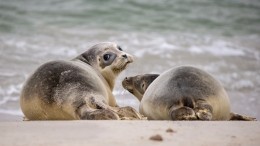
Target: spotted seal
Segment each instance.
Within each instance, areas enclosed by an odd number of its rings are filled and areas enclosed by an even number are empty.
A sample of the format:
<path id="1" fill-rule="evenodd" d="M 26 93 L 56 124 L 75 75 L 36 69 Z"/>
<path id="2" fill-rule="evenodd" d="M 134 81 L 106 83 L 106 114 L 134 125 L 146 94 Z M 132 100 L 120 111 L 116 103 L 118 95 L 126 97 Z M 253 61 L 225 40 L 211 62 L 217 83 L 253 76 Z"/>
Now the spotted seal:
<path id="1" fill-rule="evenodd" d="M 244 116 L 231 112 L 230 111 L 230 103 L 229 98 L 225 90 L 219 81 L 215 79 L 212 75 L 198 68 L 190 66 L 179 66 L 171 69 L 161 74 L 147 74 L 139 75 L 131 77 L 127 77 L 123 80 L 122 84 L 124 88 L 133 94 L 140 102 L 140 113 L 148 117 L 148 119 L 155 120 L 249 120 L 247 121 L 255 120 L 255 118 Z"/>
<path id="2" fill-rule="evenodd" d="M 40 66 L 26 81 L 21 92 L 20 101 L 20 106 L 27 120 L 68 120 L 87 119 L 91 120 L 108 119 L 112 119 L 116 120 L 123 119 L 140 119 L 143 117 L 131 107 L 118 107 L 115 98 L 112 93 L 114 86 L 116 77 L 126 68 L 128 64 L 133 62 L 133 57 L 125 52 L 115 43 L 108 42 L 100 43 L 93 46 L 85 52 L 71 60 L 67 61 L 63 60 L 50 61 Z"/>

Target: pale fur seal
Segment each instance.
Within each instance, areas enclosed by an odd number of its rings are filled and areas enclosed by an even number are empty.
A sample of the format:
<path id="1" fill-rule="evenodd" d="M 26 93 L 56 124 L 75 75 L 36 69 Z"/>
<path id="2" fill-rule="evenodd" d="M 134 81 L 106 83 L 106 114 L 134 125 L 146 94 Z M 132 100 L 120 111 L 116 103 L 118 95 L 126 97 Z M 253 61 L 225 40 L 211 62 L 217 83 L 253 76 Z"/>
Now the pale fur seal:
<path id="1" fill-rule="evenodd" d="M 122 84 L 124 88 L 137 97 L 140 102 L 140 113 L 152 120 L 250 120 L 255 120 L 255 118 L 244 116 L 230 112 L 230 107 L 229 98 L 225 90 L 219 81 L 215 79 L 212 75 L 200 69 L 194 67 L 188 66 L 183 66 L 179 67 L 173 68 L 161 74 L 149 74 L 139 75 L 132 77 L 127 77 L 123 80 Z"/>
<path id="2" fill-rule="evenodd" d="M 94 120 L 103 119 L 142 119 L 141 115 L 132 108 L 130 107 L 126 107 L 118 108 L 115 98 L 112 93 L 116 78 L 121 71 L 124 70 L 129 63 L 133 62 L 132 56 L 122 51 L 122 49 L 115 43 L 108 42 L 106 43 L 102 43 L 95 45 L 85 52 L 77 57 L 69 61 L 52 61 L 44 64 L 37 69 L 28 79 L 24 85 L 21 93 L 20 102 L 21 108 L 25 116 L 29 120 L 62 120 L 85 119 L 90 119 Z"/>

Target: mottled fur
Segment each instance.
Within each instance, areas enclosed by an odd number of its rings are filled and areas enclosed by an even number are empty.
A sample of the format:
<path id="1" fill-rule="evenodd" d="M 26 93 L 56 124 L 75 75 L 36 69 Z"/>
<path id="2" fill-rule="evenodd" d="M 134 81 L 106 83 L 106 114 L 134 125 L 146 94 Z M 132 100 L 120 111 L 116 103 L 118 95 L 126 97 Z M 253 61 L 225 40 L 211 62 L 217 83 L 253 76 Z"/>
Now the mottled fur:
<path id="1" fill-rule="evenodd" d="M 69 61 L 63 61 L 61 60 L 48 62 L 39 67 L 27 80 L 24 85 L 21 94 L 20 101 L 21 109 L 28 120 L 62 120 L 85 119 L 92 119 L 96 120 L 101 119 L 141 119 L 141 115 L 133 110 L 130 110 L 133 114 L 129 117 L 129 107 L 121 108 L 117 107 L 117 104 L 115 98 L 112 93 L 114 86 L 115 80 L 118 75 L 129 63 L 133 62 L 132 56 L 123 52 L 117 44 L 113 43 L 101 43 L 96 45 L 77 57 Z M 124 115 L 122 111 L 125 111 L 126 114 Z M 121 70 L 117 72 L 113 70 Z"/>
<path id="2" fill-rule="evenodd" d="M 194 67 L 188 66 L 183 66 L 179 67 L 173 68 L 161 74 L 160 76 L 155 74 L 149 74 L 139 75 L 132 77 L 126 77 L 122 83 L 123 87 L 133 94 L 141 101 L 140 106 L 140 113 L 141 113 L 148 117 L 148 119 L 159 120 L 237 120 L 255 120 L 252 118 L 231 113 L 230 110 L 229 98 L 225 90 L 221 84 L 212 76 L 208 73 L 200 69 Z M 141 84 L 145 84 L 145 88 L 142 88 Z"/>

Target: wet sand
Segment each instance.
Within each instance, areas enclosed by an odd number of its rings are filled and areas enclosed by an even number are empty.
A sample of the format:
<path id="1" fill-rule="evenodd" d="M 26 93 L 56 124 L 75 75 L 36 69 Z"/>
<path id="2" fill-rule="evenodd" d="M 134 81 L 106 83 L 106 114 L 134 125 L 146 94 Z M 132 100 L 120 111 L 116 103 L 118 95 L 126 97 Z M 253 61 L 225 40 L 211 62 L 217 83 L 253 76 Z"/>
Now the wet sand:
<path id="1" fill-rule="evenodd" d="M 25 145 L 29 146 L 42 145 L 51 145 L 60 146 L 72 145 L 74 146 L 81 145 L 102 146 L 100 145 L 113 146 L 127 145 L 131 146 L 138 145 L 147 146 L 158 145 L 185 146 L 205 146 L 209 145 L 214 146 L 224 145 L 231 146 L 260 146 L 260 122 L 255 121 L 253 122 L 230 122 L 224 121 L 220 122 L 214 121 L 210 122 L 196 121 L 17 121 L 9 122 L 0 122 L 0 145 L 5 146 L 14 145 L 19 146 Z"/>
<path id="2" fill-rule="evenodd" d="M 0 122 L 7 122 L 22 121 L 23 120 L 23 116 L 12 115 L 8 114 L 0 113 Z"/>

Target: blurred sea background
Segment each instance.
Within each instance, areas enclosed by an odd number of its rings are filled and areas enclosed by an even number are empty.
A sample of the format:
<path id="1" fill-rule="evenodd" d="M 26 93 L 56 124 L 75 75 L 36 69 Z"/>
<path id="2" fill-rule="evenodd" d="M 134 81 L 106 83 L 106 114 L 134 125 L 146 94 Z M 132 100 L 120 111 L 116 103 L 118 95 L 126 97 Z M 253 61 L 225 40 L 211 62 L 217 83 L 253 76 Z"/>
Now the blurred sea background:
<path id="1" fill-rule="evenodd" d="M 135 56 L 135 62 L 128 67 L 118 78 L 114 93 L 120 106 L 130 105 L 138 109 L 139 103 L 135 97 L 122 88 L 121 83 L 124 77 L 145 73 L 161 73 L 172 67 L 183 65 L 192 65 L 205 70 L 221 81 L 230 97 L 232 111 L 256 117 L 260 120 L 260 0 L 254 0 L 141 0 L 0 0 L 0 113 L 9 115 L 22 116 L 19 104 L 19 95 L 24 82 L 33 71 L 42 64 L 48 61 L 60 59 L 69 60 L 80 54 L 96 43 L 107 41 L 112 41 L 117 43 L 127 52 Z"/>

